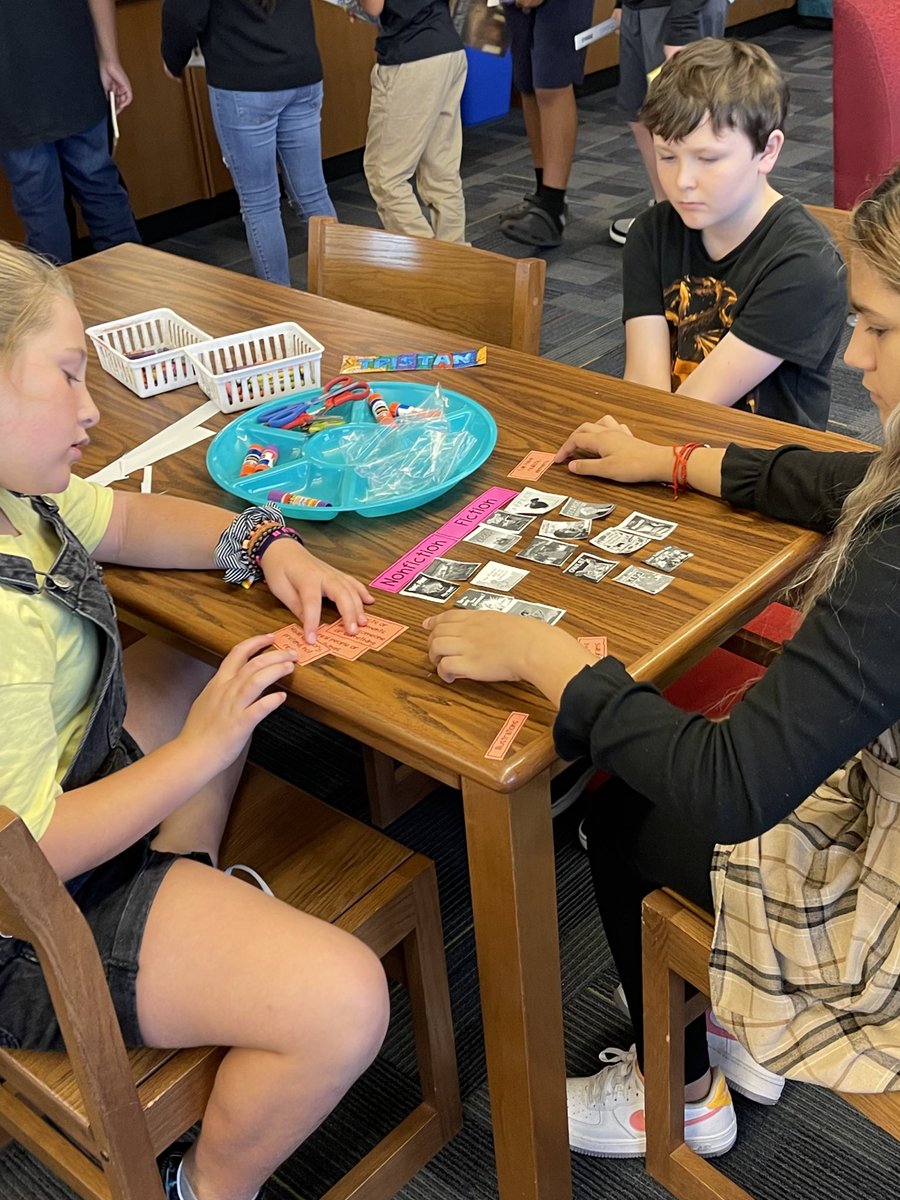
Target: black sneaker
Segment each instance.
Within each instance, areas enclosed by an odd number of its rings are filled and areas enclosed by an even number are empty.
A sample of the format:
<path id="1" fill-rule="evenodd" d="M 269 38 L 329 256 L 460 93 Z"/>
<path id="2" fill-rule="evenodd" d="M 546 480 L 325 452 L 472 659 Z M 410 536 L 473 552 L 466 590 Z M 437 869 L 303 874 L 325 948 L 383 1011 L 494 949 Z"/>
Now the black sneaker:
<path id="1" fill-rule="evenodd" d="M 564 812 L 574 804 L 582 794 L 587 784 L 597 770 L 589 760 L 580 759 L 570 765 L 551 780 L 551 813 L 554 818 Z"/>
<path id="2" fill-rule="evenodd" d="M 552 248 L 560 245 L 563 239 L 563 232 L 566 222 L 566 211 L 558 218 L 537 203 L 527 205 L 527 210 L 518 218 L 501 222 L 500 231 L 513 241 L 538 248 Z"/>

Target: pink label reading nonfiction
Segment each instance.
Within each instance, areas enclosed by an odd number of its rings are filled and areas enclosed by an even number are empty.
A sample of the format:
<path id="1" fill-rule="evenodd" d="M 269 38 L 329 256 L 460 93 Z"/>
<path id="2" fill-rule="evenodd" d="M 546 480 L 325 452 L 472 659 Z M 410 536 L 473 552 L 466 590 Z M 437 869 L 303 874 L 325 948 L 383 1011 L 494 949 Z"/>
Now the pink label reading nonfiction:
<path id="1" fill-rule="evenodd" d="M 487 490 L 454 516 L 439 529 L 425 538 L 371 582 L 370 586 L 390 592 L 398 592 L 418 574 L 425 570 L 431 562 L 445 554 L 468 533 L 494 512 L 499 510 L 519 493 L 514 490 L 498 487 Z"/>

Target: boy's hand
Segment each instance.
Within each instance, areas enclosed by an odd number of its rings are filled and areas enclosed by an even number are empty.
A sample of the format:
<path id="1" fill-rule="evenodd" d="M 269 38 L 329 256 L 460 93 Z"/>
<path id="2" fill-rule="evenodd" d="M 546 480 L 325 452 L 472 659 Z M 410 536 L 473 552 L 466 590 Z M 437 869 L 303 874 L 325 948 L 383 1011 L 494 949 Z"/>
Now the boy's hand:
<path id="1" fill-rule="evenodd" d="M 307 641 L 314 645 L 321 616 L 322 598 L 327 597 L 335 604 L 349 634 L 354 635 L 360 626 L 368 623 L 363 606 L 373 602 L 373 598 L 364 585 L 352 577 L 318 559 L 293 539 L 281 538 L 272 542 L 261 559 L 261 565 L 267 584 L 272 592 L 302 623 Z"/>
<path id="2" fill-rule="evenodd" d="M 102 60 L 99 64 L 99 69 L 102 84 L 107 97 L 111 91 L 115 94 L 116 113 L 120 112 L 132 102 L 133 94 L 129 78 L 119 62 L 110 60 Z"/>
<path id="3" fill-rule="evenodd" d="M 278 649 L 272 646 L 273 633 L 253 637 L 237 644 L 223 660 L 217 672 L 193 703 L 177 740 L 195 747 L 211 777 L 228 767 L 239 755 L 259 722 L 282 704 L 286 696 L 284 691 L 266 692 L 270 687 L 293 670 L 297 656 L 295 651 Z"/>
<path id="4" fill-rule="evenodd" d="M 486 681 L 525 681 L 536 687 L 558 706 L 565 684 L 585 666 L 595 663 L 597 658 L 561 629 L 525 617 L 492 612 L 450 610 L 424 620 L 423 625 L 429 632 L 428 654 L 442 680 L 451 683 L 458 679 Z"/>
<path id="5" fill-rule="evenodd" d="M 652 444 L 635 438 L 628 426 L 617 421 L 612 416 L 604 416 L 599 421 L 582 424 L 569 437 L 555 454 L 554 461 L 558 463 L 568 462 L 569 470 L 575 474 L 594 476 L 622 482 L 667 481 L 672 475 L 672 454 L 671 447 Z"/>

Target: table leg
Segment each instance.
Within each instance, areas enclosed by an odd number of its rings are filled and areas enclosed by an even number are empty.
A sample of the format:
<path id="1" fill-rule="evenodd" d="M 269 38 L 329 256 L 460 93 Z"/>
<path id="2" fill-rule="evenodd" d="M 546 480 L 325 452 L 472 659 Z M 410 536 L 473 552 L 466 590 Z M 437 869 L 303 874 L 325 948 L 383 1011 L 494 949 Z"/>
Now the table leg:
<path id="1" fill-rule="evenodd" d="M 570 1200 L 571 1171 L 567 1137 L 561 986 L 549 772 L 545 772 L 516 792 L 503 795 L 471 781 L 462 782 L 476 943 L 499 1193 L 501 1200 Z"/>

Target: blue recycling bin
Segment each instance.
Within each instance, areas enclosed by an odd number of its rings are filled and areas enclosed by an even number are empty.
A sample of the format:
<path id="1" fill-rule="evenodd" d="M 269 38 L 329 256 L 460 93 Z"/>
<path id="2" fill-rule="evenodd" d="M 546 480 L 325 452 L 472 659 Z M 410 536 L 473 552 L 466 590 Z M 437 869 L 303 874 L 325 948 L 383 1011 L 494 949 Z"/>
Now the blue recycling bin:
<path id="1" fill-rule="evenodd" d="M 468 66 L 468 74 L 461 101 L 461 116 L 463 126 L 473 126 L 506 115 L 510 108 L 512 81 L 512 57 L 508 50 L 503 54 L 494 54 L 466 46 L 465 50 Z"/>

